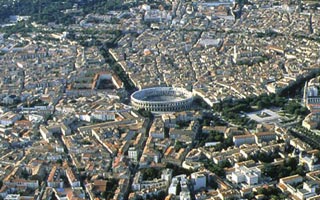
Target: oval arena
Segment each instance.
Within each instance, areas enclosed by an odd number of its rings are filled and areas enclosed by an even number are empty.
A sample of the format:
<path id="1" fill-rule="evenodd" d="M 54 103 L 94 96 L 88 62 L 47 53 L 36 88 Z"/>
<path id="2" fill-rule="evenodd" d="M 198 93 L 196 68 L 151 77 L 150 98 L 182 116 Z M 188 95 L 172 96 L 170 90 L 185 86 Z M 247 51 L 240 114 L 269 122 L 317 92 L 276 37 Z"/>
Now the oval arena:
<path id="1" fill-rule="evenodd" d="M 148 111 L 155 112 L 167 112 L 180 111 L 188 109 L 192 105 L 193 97 L 192 93 L 183 88 L 161 87 L 155 87 L 153 88 L 149 88 L 134 92 L 131 96 L 131 102 L 135 110 L 136 109 L 144 109 Z"/>

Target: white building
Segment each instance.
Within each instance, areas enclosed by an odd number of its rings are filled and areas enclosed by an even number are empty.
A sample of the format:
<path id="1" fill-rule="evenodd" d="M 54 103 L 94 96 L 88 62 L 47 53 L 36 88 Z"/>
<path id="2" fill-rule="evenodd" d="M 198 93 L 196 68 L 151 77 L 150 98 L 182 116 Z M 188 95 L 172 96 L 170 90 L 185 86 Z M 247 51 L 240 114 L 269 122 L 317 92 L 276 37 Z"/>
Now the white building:
<path id="1" fill-rule="evenodd" d="M 62 134 L 66 136 L 66 135 L 70 135 L 71 134 L 71 130 L 70 127 L 63 123 L 61 125 L 61 130 Z"/>
<path id="2" fill-rule="evenodd" d="M 77 187 L 81 187 L 80 182 L 75 176 L 75 175 L 71 169 L 72 168 L 68 168 L 66 171 L 66 175 L 70 184 L 72 188 Z"/>
<path id="3" fill-rule="evenodd" d="M 21 116 L 21 115 L 13 113 L 14 112 L 8 112 L 4 114 L 0 117 L 0 123 L 5 126 L 9 126 L 13 124 L 22 117 Z"/>
<path id="4" fill-rule="evenodd" d="M 89 122 L 91 122 L 91 116 L 87 113 L 77 113 L 76 116 L 79 120 Z"/>
<path id="5" fill-rule="evenodd" d="M 4 181 L 4 185 L 6 185 L 8 187 L 27 187 L 25 188 L 35 189 L 39 187 L 39 181 L 37 180 L 33 180 L 17 179 L 12 179 L 14 180 L 10 180 Z"/>
<path id="6" fill-rule="evenodd" d="M 238 147 L 244 144 L 254 144 L 255 142 L 255 136 L 253 135 L 251 135 L 247 134 L 249 135 L 239 135 L 233 136 L 233 141 L 236 147 Z"/>
<path id="7" fill-rule="evenodd" d="M 164 114 L 161 116 L 163 123 L 164 121 L 164 126 L 168 128 L 174 128 L 176 125 L 176 116 L 173 114 Z"/>
<path id="8" fill-rule="evenodd" d="M 261 176 L 261 171 L 260 169 L 256 167 L 248 168 L 245 166 L 238 166 L 240 167 L 236 167 L 235 172 L 232 172 L 232 181 L 236 183 L 237 184 L 242 183 L 246 183 L 249 185 L 253 185 L 258 183 Z"/>
<path id="9" fill-rule="evenodd" d="M 20 200 L 20 195 L 18 194 L 8 194 L 5 198 L 4 200 Z"/>
<path id="10" fill-rule="evenodd" d="M 177 192 L 177 188 L 179 183 L 181 186 L 181 188 L 187 186 L 187 176 L 185 174 L 181 174 L 181 175 L 176 176 L 172 178 L 172 182 L 171 183 L 168 190 L 168 194 L 171 194 L 178 195 Z"/>
<path id="11" fill-rule="evenodd" d="M 171 181 L 172 177 L 172 171 L 173 173 L 172 169 L 167 168 L 163 170 L 161 175 L 161 179 L 168 181 L 168 182 Z"/>
<path id="12" fill-rule="evenodd" d="M 299 155 L 299 164 L 301 164 L 305 166 L 308 170 L 308 171 L 312 171 L 319 170 L 320 168 L 320 162 L 319 162 L 317 157 L 314 154 L 310 155 L 303 155 L 301 152 Z"/>
<path id="13" fill-rule="evenodd" d="M 308 98 L 309 97 L 313 97 L 318 96 L 318 88 L 315 86 L 310 86 L 309 88 L 308 86 L 307 93 Z"/>
<path id="14" fill-rule="evenodd" d="M 194 190 L 198 190 L 202 188 L 206 188 L 206 177 L 203 173 L 195 172 L 196 173 L 192 173 L 191 176 L 191 181 L 193 185 L 194 189 Z"/>
<path id="15" fill-rule="evenodd" d="M 165 132 L 164 128 L 164 124 L 162 120 L 160 118 L 156 118 L 153 123 L 151 127 L 150 126 L 150 130 L 149 133 L 152 138 L 157 138 L 164 139 L 165 135 L 164 132 Z"/>
<path id="16" fill-rule="evenodd" d="M 172 178 L 172 181 L 170 185 L 168 190 L 168 194 L 171 194 L 176 195 L 177 194 L 177 190 L 178 184 L 180 184 L 178 180 L 179 179 L 174 178 L 173 180 Z"/>
<path id="17" fill-rule="evenodd" d="M 7 95 L 7 96 L 3 98 L 2 102 L 3 104 L 10 105 L 14 103 L 14 98 L 11 97 L 11 95 Z"/>
<path id="18" fill-rule="evenodd" d="M 289 193 L 294 196 L 298 199 L 320 199 L 317 197 L 316 189 L 319 188 L 319 184 L 317 182 L 309 180 L 310 181 L 304 181 L 303 177 L 302 177 L 298 175 L 292 175 L 294 176 L 285 177 L 280 179 L 279 182 L 278 188 L 283 192 Z M 297 188 L 293 186 L 293 184 L 302 183 L 303 181 L 303 188 Z"/>
<path id="19" fill-rule="evenodd" d="M 40 131 L 40 133 L 43 139 L 47 142 L 49 142 L 49 140 L 52 136 L 52 132 L 47 129 L 44 125 L 41 125 L 39 129 Z"/>
<path id="20" fill-rule="evenodd" d="M 134 147 L 130 147 L 128 151 L 128 155 L 129 159 L 135 162 L 139 161 L 138 160 L 138 150 Z"/>
<path id="21" fill-rule="evenodd" d="M 303 181 L 303 177 L 299 175 L 293 175 L 291 176 L 290 176 L 282 178 L 279 179 L 279 183 L 286 184 L 293 184 L 298 183 Z"/>
<path id="22" fill-rule="evenodd" d="M 56 188 L 63 188 L 64 186 L 64 182 L 62 178 L 61 177 L 62 169 L 60 169 L 54 166 L 50 172 L 50 173 L 47 180 L 47 184 L 49 187 Z"/>
<path id="23" fill-rule="evenodd" d="M 191 200 L 191 198 L 190 191 L 181 191 L 179 196 L 180 198 L 180 200 Z"/>
<path id="24" fill-rule="evenodd" d="M 97 110 L 93 112 L 91 116 L 96 119 L 103 121 L 111 121 L 115 120 L 115 111 L 101 110 Z"/>
<path id="25" fill-rule="evenodd" d="M 165 190 L 168 186 L 171 180 L 172 176 L 172 169 L 168 169 L 168 168 L 162 170 L 161 178 L 157 179 L 149 180 L 142 180 L 142 177 L 141 172 L 136 173 L 135 178 L 134 176 L 133 182 L 131 187 L 133 191 L 144 191 L 149 190 L 149 191 L 153 190 L 162 191 L 160 190 Z"/>
<path id="26" fill-rule="evenodd" d="M 264 143 L 262 142 L 267 142 L 267 143 L 269 142 L 277 139 L 277 137 L 276 133 L 271 131 L 272 132 L 261 132 L 253 134 L 255 135 L 255 140 L 257 144 Z"/>
<path id="27" fill-rule="evenodd" d="M 153 9 L 151 10 L 147 10 L 145 13 L 144 17 L 144 21 L 149 22 L 160 22 L 170 20 L 170 15 L 168 16 L 166 11 L 162 11 L 158 9 Z"/>

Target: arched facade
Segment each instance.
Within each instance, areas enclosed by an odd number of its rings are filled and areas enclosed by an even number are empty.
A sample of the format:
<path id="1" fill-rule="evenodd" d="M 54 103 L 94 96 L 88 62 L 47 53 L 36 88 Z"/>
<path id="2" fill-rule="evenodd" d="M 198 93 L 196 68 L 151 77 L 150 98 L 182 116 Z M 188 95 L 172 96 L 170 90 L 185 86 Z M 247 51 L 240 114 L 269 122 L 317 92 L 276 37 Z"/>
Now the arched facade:
<path id="1" fill-rule="evenodd" d="M 183 88 L 161 87 L 155 87 L 153 88 L 149 88 L 134 92 L 131 96 L 131 102 L 134 109 L 141 109 L 143 108 L 148 111 L 155 112 L 169 112 L 180 111 L 188 109 L 192 105 L 193 97 L 192 93 Z"/>

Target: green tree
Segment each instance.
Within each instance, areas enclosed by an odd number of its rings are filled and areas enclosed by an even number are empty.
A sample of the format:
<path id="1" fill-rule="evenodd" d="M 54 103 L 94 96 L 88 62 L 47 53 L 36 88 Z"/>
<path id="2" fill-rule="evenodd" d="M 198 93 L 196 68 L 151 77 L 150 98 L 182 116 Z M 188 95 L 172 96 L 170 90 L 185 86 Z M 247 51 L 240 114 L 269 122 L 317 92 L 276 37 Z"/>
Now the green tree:
<path id="1" fill-rule="evenodd" d="M 165 192 L 161 190 L 156 196 L 155 199 L 162 200 L 164 200 L 166 196 L 166 192 Z"/>
<path id="2" fill-rule="evenodd" d="M 112 178 L 113 179 L 109 179 L 107 180 L 106 189 L 102 194 L 103 195 L 101 196 L 107 200 L 108 199 L 112 199 L 118 186 L 118 181 L 116 179 Z"/>
<path id="3" fill-rule="evenodd" d="M 61 159 L 59 159 L 55 162 L 61 165 L 63 164 L 63 160 Z"/>
<path id="4" fill-rule="evenodd" d="M 161 173 L 161 171 L 159 169 L 151 167 L 147 168 L 141 170 L 142 175 L 142 179 L 145 180 L 152 180 L 156 178 L 159 178 Z"/>
<path id="5" fill-rule="evenodd" d="M 177 189 L 176 194 L 179 195 L 181 191 L 181 186 L 180 181 L 177 186 Z"/>
<path id="6" fill-rule="evenodd" d="M 147 118 L 151 118 L 153 116 L 151 112 L 152 111 L 148 111 L 143 108 L 142 108 L 138 110 L 138 113 L 142 116 Z"/>
<path id="7" fill-rule="evenodd" d="M 208 160 L 204 160 L 203 162 L 205 167 L 206 168 L 210 171 L 214 173 L 219 176 L 223 177 L 225 176 L 225 172 L 222 165 L 217 165 L 213 163 L 214 162 Z"/>
<path id="8" fill-rule="evenodd" d="M 176 152 L 177 152 L 182 148 L 183 148 L 184 145 L 181 143 L 183 142 L 177 141 L 176 140 L 175 145 L 174 147 Z"/>

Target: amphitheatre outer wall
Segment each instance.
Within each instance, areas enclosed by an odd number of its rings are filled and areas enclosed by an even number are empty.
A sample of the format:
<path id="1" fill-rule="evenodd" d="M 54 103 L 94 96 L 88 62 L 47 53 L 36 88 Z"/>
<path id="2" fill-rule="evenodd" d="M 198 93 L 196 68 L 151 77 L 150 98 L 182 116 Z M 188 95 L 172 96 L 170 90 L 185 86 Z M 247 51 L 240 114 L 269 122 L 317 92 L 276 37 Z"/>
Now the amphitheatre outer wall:
<path id="1" fill-rule="evenodd" d="M 193 94 L 187 90 L 183 88 L 163 87 L 155 87 L 151 88 L 147 88 L 134 92 L 131 96 L 131 103 L 134 109 L 144 109 L 148 111 L 155 112 L 170 112 L 181 111 L 189 109 L 193 101 Z"/>

